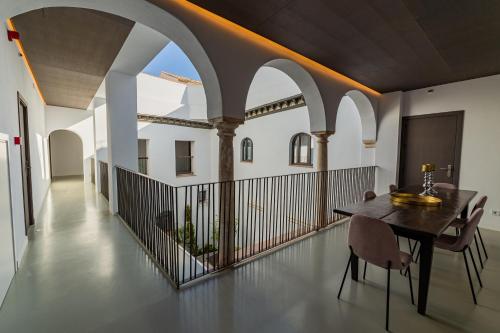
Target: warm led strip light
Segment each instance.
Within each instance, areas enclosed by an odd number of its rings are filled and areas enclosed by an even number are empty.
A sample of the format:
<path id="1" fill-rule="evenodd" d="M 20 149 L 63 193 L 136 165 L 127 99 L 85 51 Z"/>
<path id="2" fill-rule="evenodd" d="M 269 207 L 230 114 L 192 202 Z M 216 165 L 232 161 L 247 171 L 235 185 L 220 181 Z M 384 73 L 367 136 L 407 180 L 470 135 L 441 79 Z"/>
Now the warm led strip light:
<path id="1" fill-rule="evenodd" d="M 249 40 L 260 46 L 283 54 L 298 63 L 314 68 L 319 71 L 323 72 L 338 80 L 342 81 L 366 92 L 368 92 L 374 95 L 380 95 L 380 93 L 352 79 L 329 68 L 288 48 L 239 25 L 192 3 L 186 0 L 175 0 L 174 2 L 189 11 L 208 20 L 213 23 L 226 30 L 228 30 L 242 38 Z"/>
<path id="2" fill-rule="evenodd" d="M 34 85 L 43 104 L 45 105 L 46 103 L 43 95 L 40 89 L 31 67 L 27 58 L 27 56 L 20 41 L 21 40 L 13 39 L 16 44 L 19 52 L 22 56 L 23 60 L 30 75 L 34 83 Z M 9 30 L 16 31 L 12 21 L 13 20 L 9 19 L 7 21 L 7 25 Z"/>

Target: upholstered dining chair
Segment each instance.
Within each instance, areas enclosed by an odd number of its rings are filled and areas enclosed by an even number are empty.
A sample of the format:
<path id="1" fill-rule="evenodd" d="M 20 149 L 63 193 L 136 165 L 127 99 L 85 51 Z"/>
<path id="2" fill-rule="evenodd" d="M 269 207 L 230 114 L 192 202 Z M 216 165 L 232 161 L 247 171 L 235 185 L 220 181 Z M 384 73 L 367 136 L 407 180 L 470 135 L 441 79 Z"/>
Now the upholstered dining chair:
<path id="1" fill-rule="evenodd" d="M 450 227 L 455 228 L 457 236 L 463 228 L 467 224 L 467 219 L 458 218 L 450 224 Z M 472 213 L 481 207 L 483 210 L 487 201 L 488 197 L 483 195 L 478 200 L 470 213 Z M 485 260 L 488 259 L 488 255 L 486 249 L 479 227 L 478 227 L 476 232 L 479 237 L 479 240 L 485 256 Z M 484 268 L 483 262 L 478 240 L 475 233 L 474 235 L 474 239 L 481 267 Z"/>
<path id="2" fill-rule="evenodd" d="M 397 191 L 398 189 L 398 187 L 394 184 L 390 184 L 389 187 L 389 193 L 392 193 Z"/>
<path id="3" fill-rule="evenodd" d="M 363 201 L 366 201 L 371 200 L 377 197 L 376 193 L 374 191 L 368 190 L 363 193 Z"/>
<path id="4" fill-rule="evenodd" d="M 363 201 L 365 202 L 373 199 L 377 196 L 375 192 L 370 190 L 368 190 L 363 193 Z M 363 275 L 363 279 L 366 279 L 366 277 L 367 263 L 366 260 L 364 264 Z M 398 242 L 399 244 L 399 239 Z"/>
<path id="5" fill-rule="evenodd" d="M 412 304 L 414 304 L 413 290 L 410 267 L 413 258 L 410 254 L 400 251 L 397 244 L 395 235 L 390 226 L 380 220 L 360 215 L 354 215 L 351 219 L 349 228 L 348 243 L 351 253 L 349 259 L 337 297 L 339 299 L 354 255 L 372 264 L 387 270 L 386 307 L 386 318 L 385 329 L 389 330 L 390 278 L 391 269 L 402 270 L 406 269 L 409 273 L 409 280 L 411 299 Z"/>
<path id="6" fill-rule="evenodd" d="M 438 248 L 455 252 L 462 252 L 465 264 L 472 296 L 475 304 L 477 304 L 477 301 L 471 276 L 466 253 L 467 249 L 470 255 L 481 289 L 483 285 L 470 247 L 474 237 L 477 227 L 484 212 L 482 208 L 478 208 L 470 216 L 458 236 L 444 234 L 437 238 L 434 244 Z"/>

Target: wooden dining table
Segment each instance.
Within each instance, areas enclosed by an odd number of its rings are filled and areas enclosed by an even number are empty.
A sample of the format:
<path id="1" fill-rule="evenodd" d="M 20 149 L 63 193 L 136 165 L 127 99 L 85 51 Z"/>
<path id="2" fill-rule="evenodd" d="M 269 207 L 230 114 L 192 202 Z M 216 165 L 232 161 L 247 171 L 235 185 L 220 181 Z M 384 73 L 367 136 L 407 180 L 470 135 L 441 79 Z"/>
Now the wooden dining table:
<path id="1" fill-rule="evenodd" d="M 420 243 L 419 282 L 417 312 L 425 316 L 426 311 L 433 257 L 434 243 L 437 237 L 444 233 L 454 219 L 459 215 L 463 218 L 467 218 L 469 203 L 478 192 L 474 191 L 457 189 L 455 190 L 439 189 L 436 196 L 442 199 L 442 205 L 434 207 L 395 203 L 391 201 L 391 194 L 380 195 L 371 200 L 357 203 L 335 209 L 335 212 L 343 215 L 350 216 L 357 214 L 379 219 L 389 224 L 396 235 L 412 239 Z M 358 257 L 353 255 L 351 263 L 351 279 L 358 281 Z M 422 186 L 410 186 L 398 190 L 398 192 L 419 194 L 422 190 Z"/>

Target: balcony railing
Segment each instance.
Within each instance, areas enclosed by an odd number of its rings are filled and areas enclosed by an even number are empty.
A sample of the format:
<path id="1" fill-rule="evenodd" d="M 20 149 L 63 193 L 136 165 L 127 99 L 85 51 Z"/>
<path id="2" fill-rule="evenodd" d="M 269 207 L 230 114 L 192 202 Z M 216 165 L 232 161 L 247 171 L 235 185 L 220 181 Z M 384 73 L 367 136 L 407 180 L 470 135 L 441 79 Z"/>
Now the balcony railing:
<path id="1" fill-rule="evenodd" d="M 119 214 L 148 251 L 177 287 L 216 271 L 252 258 L 259 254 L 298 239 L 338 221 L 341 217 L 333 212 L 335 208 L 361 200 L 363 192 L 374 188 L 375 166 L 287 175 L 174 187 L 137 173 L 121 168 L 117 168 Z"/>
<path id="2" fill-rule="evenodd" d="M 108 173 L 108 166 L 107 162 L 99 161 L 100 185 L 100 191 L 107 200 L 109 200 L 109 192 Z"/>

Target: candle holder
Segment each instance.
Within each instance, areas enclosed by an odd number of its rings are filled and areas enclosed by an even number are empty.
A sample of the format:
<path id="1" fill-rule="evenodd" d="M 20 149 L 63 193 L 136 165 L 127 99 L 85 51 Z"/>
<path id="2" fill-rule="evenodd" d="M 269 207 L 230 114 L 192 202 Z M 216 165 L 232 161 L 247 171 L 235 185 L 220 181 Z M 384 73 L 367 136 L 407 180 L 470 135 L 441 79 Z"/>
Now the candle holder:
<path id="1" fill-rule="evenodd" d="M 422 173 L 423 171 L 424 177 L 424 181 L 423 185 L 424 191 L 419 194 L 426 196 L 433 196 L 437 194 L 437 191 L 433 189 L 433 173 L 435 170 L 435 165 L 433 164 L 423 164 L 421 168 Z"/>

